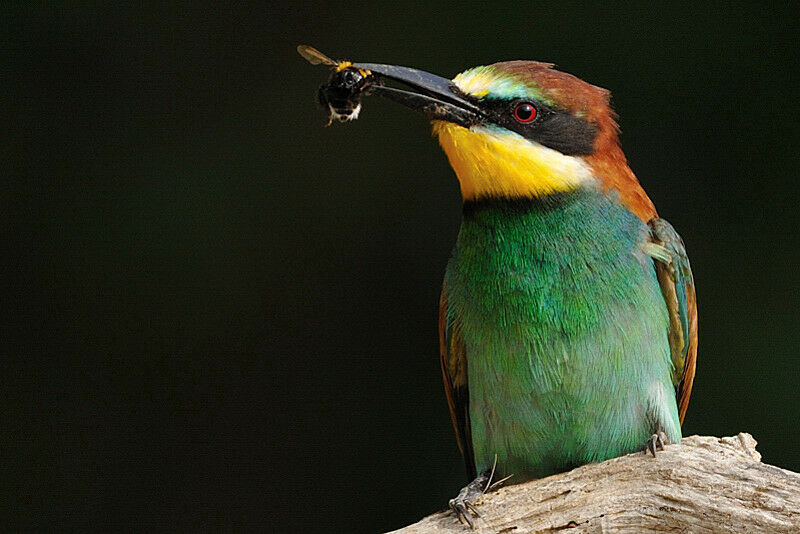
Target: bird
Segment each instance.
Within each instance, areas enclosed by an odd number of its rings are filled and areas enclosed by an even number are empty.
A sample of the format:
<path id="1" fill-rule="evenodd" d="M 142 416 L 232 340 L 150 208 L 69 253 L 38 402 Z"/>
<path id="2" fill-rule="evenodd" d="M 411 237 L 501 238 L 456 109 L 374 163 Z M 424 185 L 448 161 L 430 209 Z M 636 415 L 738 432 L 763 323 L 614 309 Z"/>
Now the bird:
<path id="1" fill-rule="evenodd" d="M 351 64 L 370 77 L 369 94 L 384 96 L 425 115 L 458 180 L 462 201 L 462 222 L 445 272 L 439 305 L 440 362 L 451 419 L 466 468 L 468 484 L 448 503 L 460 521 L 474 528 L 478 502 L 492 480 L 511 476 L 516 483 L 638 451 L 653 452 L 669 443 L 679 443 L 695 375 L 698 339 L 697 304 L 693 276 L 683 240 L 659 214 L 628 164 L 620 145 L 617 118 L 610 104 L 610 92 L 557 69 L 550 63 L 517 59 L 469 69 L 450 79 L 407 67 L 367 63 Z M 409 87 L 401 90 L 383 82 L 394 81 Z"/>

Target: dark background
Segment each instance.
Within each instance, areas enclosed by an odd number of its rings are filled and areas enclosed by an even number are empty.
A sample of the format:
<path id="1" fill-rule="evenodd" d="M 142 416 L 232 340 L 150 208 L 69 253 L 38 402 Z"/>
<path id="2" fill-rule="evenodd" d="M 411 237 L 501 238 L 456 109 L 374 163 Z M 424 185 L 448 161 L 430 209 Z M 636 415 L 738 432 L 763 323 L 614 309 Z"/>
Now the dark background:
<path id="1" fill-rule="evenodd" d="M 509 59 L 542 59 L 614 92 L 626 155 L 660 211 L 683 235 L 692 260 L 700 309 L 699 371 L 684 432 L 717 435 L 752 432 L 766 461 L 800 471 L 796 426 L 800 397 L 798 350 L 798 113 L 797 12 L 750 3 L 713 8 L 528 3 L 512 2 L 447 8 L 443 3 L 384 3 L 255 4 L 225 9 L 202 3 L 166 8 L 68 7 L 34 10 L 5 6 L 1 19 L 0 129 L 2 298 L 3 397 L 2 477 L 11 497 L 4 519 L 37 525 L 125 526 L 129 528 L 374 531 L 396 528 L 443 507 L 465 480 L 439 379 L 436 319 L 441 278 L 460 220 L 457 182 L 422 118 L 385 101 L 367 101 L 358 122 L 324 129 L 325 116 L 313 103 L 316 88 L 328 74 L 297 57 L 295 45 L 306 42 L 335 57 L 415 66 L 450 77 L 467 67 Z"/>

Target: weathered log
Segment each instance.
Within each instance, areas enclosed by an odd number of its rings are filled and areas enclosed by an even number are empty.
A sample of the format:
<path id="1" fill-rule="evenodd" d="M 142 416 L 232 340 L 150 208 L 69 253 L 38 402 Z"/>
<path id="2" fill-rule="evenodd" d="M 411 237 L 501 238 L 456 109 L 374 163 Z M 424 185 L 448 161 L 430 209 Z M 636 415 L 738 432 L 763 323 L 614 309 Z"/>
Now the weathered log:
<path id="1" fill-rule="evenodd" d="M 499 534 L 518 534 L 540 532 L 565 532 L 569 533 L 600 532 L 640 533 L 645 532 L 739 532 L 800 533 L 800 474 L 762 463 L 760 454 L 755 449 L 756 442 L 750 434 L 741 433 L 734 437 L 691 436 L 684 439 L 680 445 L 669 445 L 654 458 L 643 453 L 632 454 L 600 463 L 586 465 L 565 473 L 502 488 L 484 495 L 478 507 L 481 517 L 476 519 L 476 532 Z M 394 533 L 404 534 L 429 533 L 453 533 L 468 534 L 471 530 L 457 522 L 454 515 L 440 511 Z"/>

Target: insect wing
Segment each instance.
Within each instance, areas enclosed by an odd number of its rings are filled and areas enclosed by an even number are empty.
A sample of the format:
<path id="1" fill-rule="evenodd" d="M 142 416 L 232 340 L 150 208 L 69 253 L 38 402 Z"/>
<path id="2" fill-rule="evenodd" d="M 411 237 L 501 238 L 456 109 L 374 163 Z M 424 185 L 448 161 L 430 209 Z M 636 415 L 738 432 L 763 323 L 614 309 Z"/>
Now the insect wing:
<path id="1" fill-rule="evenodd" d="M 297 48 L 298 53 L 312 65 L 321 65 L 319 64 L 336 67 L 338 63 L 309 45 L 299 45 Z"/>

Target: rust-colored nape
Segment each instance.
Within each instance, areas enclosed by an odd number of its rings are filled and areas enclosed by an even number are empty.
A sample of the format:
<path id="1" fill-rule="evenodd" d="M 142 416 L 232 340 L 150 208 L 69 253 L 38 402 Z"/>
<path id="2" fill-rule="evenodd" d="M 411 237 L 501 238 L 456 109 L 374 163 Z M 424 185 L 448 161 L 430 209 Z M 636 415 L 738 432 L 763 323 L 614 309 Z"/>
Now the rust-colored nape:
<path id="1" fill-rule="evenodd" d="M 592 169 L 595 176 L 601 180 L 604 189 L 617 191 L 621 202 L 642 220 L 646 222 L 657 216 L 655 207 L 639 183 L 635 175 L 628 165 L 626 158 L 619 144 L 619 129 L 615 114 L 610 105 L 610 94 L 607 90 L 588 83 L 570 74 L 553 69 L 550 63 L 522 60 L 497 63 L 496 67 L 528 81 L 539 89 L 545 97 L 569 113 L 581 115 L 597 126 L 598 131 L 594 144 L 594 152 L 584 158 Z"/>

